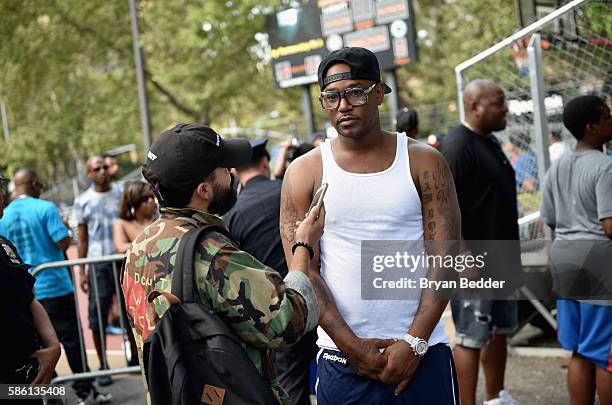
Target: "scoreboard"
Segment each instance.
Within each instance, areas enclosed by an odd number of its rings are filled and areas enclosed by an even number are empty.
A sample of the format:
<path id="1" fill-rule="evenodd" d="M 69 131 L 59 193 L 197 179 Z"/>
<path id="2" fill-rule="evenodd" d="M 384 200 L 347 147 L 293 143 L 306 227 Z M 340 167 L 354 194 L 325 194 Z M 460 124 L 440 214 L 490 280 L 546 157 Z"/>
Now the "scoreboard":
<path id="1" fill-rule="evenodd" d="M 316 0 L 300 6 L 279 11 L 268 16 L 267 22 L 274 78 L 278 87 L 284 88 L 317 82 L 317 68 L 322 59 L 330 52 L 345 47 L 362 47 L 370 49 L 377 57 L 382 70 L 392 70 L 399 66 L 417 62 L 417 52 L 414 19 L 411 0 Z"/>

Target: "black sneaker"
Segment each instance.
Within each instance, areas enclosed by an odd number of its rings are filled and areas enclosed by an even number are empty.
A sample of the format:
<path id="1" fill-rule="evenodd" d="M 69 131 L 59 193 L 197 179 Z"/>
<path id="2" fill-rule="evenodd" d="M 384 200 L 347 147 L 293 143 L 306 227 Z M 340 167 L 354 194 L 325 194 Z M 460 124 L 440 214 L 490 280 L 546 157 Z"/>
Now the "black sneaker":
<path id="1" fill-rule="evenodd" d="M 113 380 L 111 376 L 109 375 L 104 375 L 106 376 L 101 376 L 96 378 L 98 385 L 103 386 L 108 386 L 112 384 L 113 384 Z M 99 369 L 101 370 L 105 370 L 107 369 L 101 368 Z"/>

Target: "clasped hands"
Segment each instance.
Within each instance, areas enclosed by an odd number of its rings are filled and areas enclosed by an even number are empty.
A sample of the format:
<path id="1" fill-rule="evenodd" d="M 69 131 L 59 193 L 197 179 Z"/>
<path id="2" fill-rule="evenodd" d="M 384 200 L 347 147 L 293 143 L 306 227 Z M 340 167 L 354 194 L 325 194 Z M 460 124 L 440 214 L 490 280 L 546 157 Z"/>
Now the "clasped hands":
<path id="1" fill-rule="evenodd" d="M 370 379 L 377 380 L 383 383 L 397 385 L 394 391 L 394 395 L 399 395 L 405 388 L 414 374 L 420 362 L 421 358 L 416 355 L 410 345 L 405 340 L 389 339 L 367 339 L 357 338 L 357 342 L 352 347 L 353 350 L 344 351 L 348 362 L 351 365 L 359 376 Z M 382 354 L 379 349 L 384 349 Z"/>

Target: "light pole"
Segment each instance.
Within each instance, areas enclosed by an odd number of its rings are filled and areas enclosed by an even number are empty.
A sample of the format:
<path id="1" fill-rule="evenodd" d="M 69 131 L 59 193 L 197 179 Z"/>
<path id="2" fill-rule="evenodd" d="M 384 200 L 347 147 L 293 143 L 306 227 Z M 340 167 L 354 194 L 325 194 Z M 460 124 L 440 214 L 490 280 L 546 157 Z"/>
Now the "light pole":
<path id="1" fill-rule="evenodd" d="M 6 112 L 5 104 L 2 102 L 0 102 L 0 115 L 2 122 L 4 137 L 5 141 L 9 141 L 10 137 L 8 125 L 8 120 Z"/>
<path id="2" fill-rule="evenodd" d="M 152 143 L 149 112 L 148 107 L 148 102 L 145 79 L 144 64 L 139 39 L 138 18 L 135 0 L 128 0 L 130 9 L 132 35 L 134 52 L 135 66 L 138 88 L 140 107 L 140 114 L 142 127 L 143 129 L 145 154 L 147 153 Z"/>

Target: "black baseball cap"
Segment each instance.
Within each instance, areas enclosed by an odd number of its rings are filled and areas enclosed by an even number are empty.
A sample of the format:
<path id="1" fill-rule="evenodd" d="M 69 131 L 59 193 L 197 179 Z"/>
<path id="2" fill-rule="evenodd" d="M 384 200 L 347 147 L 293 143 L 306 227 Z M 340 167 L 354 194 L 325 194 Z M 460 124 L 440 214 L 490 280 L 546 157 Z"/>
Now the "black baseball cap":
<path id="1" fill-rule="evenodd" d="M 396 130 L 405 129 L 412 129 L 417 128 L 419 124 L 417 111 L 408 107 L 404 107 L 398 114 L 396 118 Z"/>
<path id="2" fill-rule="evenodd" d="M 229 168 L 241 166 L 251 159 L 252 150 L 248 140 L 241 138 L 223 140 L 214 130 L 206 126 L 198 124 L 186 124 L 182 123 L 169 130 L 162 132 L 152 145 L 147 155 L 145 165 L 158 179 L 162 187 L 171 189 L 193 184 L 214 171 L 218 167 Z"/>
<path id="3" fill-rule="evenodd" d="M 252 149 L 252 156 L 251 161 L 258 160 L 264 156 L 270 157 L 267 151 L 266 146 L 267 148 L 268 138 L 262 138 L 260 139 L 250 140 L 249 143 Z"/>
<path id="4" fill-rule="evenodd" d="M 356 47 L 347 47 L 334 51 L 329 54 L 323 59 L 318 68 L 318 81 L 321 91 L 330 83 L 341 80 L 356 79 L 360 79 L 371 80 L 377 82 L 381 82 L 380 70 L 378 61 L 374 53 L 366 48 Z M 337 63 L 345 63 L 350 66 L 351 71 L 340 73 L 325 77 L 326 72 L 332 65 Z M 391 93 L 391 88 L 385 84 L 385 94 Z"/>

